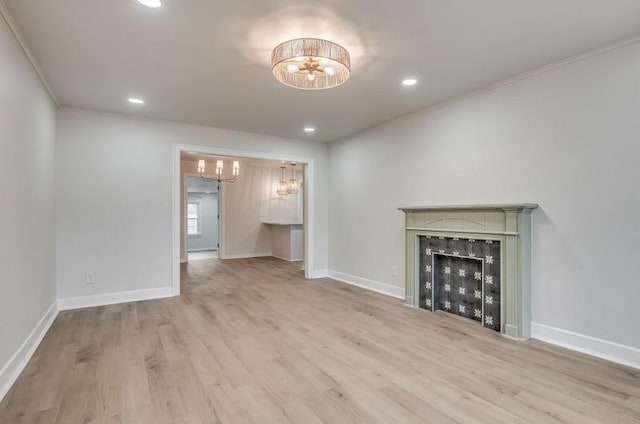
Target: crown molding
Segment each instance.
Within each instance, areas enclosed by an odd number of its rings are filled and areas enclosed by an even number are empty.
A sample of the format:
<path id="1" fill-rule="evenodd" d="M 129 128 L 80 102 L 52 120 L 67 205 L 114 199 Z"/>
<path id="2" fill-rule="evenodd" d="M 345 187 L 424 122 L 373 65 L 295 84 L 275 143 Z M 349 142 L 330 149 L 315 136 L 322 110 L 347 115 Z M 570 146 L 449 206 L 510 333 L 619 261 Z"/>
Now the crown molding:
<path id="1" fill-rule="evenodd" d="M 0 0 L 0 15 L 7 25 L 9 29 L 18 43 L 26 57 L 32 66 L 50 97 L 57 107 L 60 107 L 60 104 L 50 85 L 46 79 L 42 70 L 38 64 L 34 56 L 21 33 L 15 20 L 4 0 Z"/>
<path id="2" fill-rule="evenodd" d="M 430 111 L 441 109 L 446 107 L 499 89 L 553 70 L 567 66 L 576 62 L 582 61 L 635 43 L 640 42 L 640 33 L 636 35 L 563 59 L 551 63 L 516 75 L 477 89 L 465 92 L 457 96 L 451 97 L 418 110 L 363 130 L 329 142 L 328 145 L 335 145 L 359 135 L 367 134 L 382 128 L 412 119 Z"/>
<path id="3" fill-rule="evenodd" d="M 480 89 L 469 92 L 434 105 L 428 108 L 436 108 L 444 106 L 486 93 L 512 84 L 522 80 L 526 79 L 581 61 L 615 50 L 640 41 L 640 33 L 631 37 L 621 40 L 563 59 L 557 61 L 532 70 L 524 72 Z"/>

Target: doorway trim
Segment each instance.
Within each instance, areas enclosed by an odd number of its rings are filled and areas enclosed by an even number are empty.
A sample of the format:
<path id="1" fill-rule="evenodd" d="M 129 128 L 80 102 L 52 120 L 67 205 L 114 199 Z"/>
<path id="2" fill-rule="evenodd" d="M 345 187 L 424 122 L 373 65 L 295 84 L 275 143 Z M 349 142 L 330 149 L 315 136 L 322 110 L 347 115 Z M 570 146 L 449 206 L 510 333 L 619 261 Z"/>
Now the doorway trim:
<path id="1" fill-rule="evenodd" d="M 314 265 L 313 261 L 315 236 L 314 231 L 315 224 L 314 203 L 315 194 L 314 179 L 314 159 L 309 157 L 256 151 L 239 150 L 221 147 L 173 143 L 172 207 L 172 291 L 174 296 L 180 296 L 181 232 L 181 221 L 180 217 L 181 209 L 181 156 L 182 152 L 189 152 L 207 155 L 213 155 L 253 159 L 282 160 L 306 165 L 303 175 L 304 195 L 303 207 L 304 211 L 304 266 L 305 278 L 309 279 L 314 278 Z"/>

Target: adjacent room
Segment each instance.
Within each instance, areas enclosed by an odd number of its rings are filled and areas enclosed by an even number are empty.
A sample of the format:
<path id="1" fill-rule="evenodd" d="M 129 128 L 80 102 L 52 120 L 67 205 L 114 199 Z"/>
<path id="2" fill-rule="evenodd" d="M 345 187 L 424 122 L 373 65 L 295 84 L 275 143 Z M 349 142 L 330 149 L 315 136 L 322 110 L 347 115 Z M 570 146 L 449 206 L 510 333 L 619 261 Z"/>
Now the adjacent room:
<path id="1" fill-rule="evenodd" d="M 640 424 L 640 282 L 634 269 L 640 237 L 640 167 L 640 2 L 636 0 L 477 1 L 467 0 L 242 1 L 188 0 L 0 0 L 0 424 L 423 423 Z"/>

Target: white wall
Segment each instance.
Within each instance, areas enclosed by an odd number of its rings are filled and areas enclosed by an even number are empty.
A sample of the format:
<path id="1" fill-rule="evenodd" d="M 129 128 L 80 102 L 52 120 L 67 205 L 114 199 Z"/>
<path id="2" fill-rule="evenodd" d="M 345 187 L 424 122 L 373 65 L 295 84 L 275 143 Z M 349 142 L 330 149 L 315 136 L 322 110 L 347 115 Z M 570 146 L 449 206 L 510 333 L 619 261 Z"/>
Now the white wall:
<path id="1" fill-rule="evenodd" d="M 0 14 L 0 269 L 0 400 L 28 357 L 28 351 L 37 345 L 38 331 L 46 329 L 46 322 L 40 321 L 50 309 L 55 299 L 55 215 L 54 192 L 54 151 L 56 115 L 56 107 Z"/>
<path id="2" fill-rule="evenodd" d="M 315 161 L 315 192 L 314 207 L 315 219 L 314 270 L 319 273 L 327 269 L 327 147 L 323 144 L 290 140 L 242 132 L 68 108 L 62 108 L 58 114 L 56 191 L 57 195 L 57 277 L 59 298 L 65 298 L 137 290 L 169 288 L 172 282 L 172 159 L 174 143 L 219 147 L 228 149 L 310 157 Z M 87 272 L 96 272 L 96 284 L 84 285 L 83 274 Z"/>
<path id="3" fill-rule="evenodd" d="M 224 259 L 238 257 L 267 256 L 271 254 L 271 239 L 270 228 L 263 224 L 267 204 L 274 195 L 270 189 L 271 175 L 272 171 L 269 167 L 245 165 L 241 162 L 241 175 L 237 182 L 232 184 L 223 183 L 220 191 L 222 212 L 222 250 L 219 255 Z"/>
<path id="4" fill-rule="evenodd" d="M 200 225 L 201 233 L 196 235 L 193 234 L 188 236 L 188 251 L 194 251 L 217 250 L 219 240 L 218 229 L 218 193 L 189 193 L 188 199 L 189 203 L 193 202 L 198 204 L 200 209 Z"/>
<path id="5" fill-rule="evenodd" d="M 413 115 L 330 146 L 330 269 L 344 273 L 404 288 L 404 251 L 403 214 L 395 208 L 402 206 L 487 203 L 536 202 L 542 207 L 533 214 L 533 320 L 539 324 L 640 348 L 639 278 L 636 268 L 640 235 L 640 118 L 640 44 L 634 43 L 514 82 L 500 88 Z"/>

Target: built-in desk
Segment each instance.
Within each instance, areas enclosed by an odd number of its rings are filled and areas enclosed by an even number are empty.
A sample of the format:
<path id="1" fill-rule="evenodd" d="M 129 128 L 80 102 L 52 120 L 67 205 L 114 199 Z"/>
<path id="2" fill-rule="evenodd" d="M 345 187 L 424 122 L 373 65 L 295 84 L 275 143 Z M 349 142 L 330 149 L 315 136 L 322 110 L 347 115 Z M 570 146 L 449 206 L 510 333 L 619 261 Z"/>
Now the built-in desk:
<path id="1" fill-rule="evenodd" d="M 263 224 L 271 226 L 272 248 L 272 256 L 289 261 L 299 261 L 304 259 L 304 254 L 303 245 L 304 235 L 303 224 L 298 222 L 263 222 Z"/>

